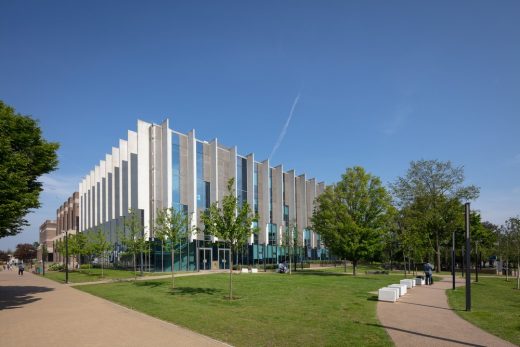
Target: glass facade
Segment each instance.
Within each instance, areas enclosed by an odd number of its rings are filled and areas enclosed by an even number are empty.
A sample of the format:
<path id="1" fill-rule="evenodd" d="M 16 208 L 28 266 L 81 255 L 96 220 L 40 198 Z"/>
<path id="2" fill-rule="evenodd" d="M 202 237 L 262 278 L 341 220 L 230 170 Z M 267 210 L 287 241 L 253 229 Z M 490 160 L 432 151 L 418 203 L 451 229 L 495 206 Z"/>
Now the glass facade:
<path id="1" fill-rule="evenodd" d="M 309 248 L 311 247 L 311 231 L 308 229 L 304 229 L 304 246 L 305 246 Z"/>
<path id="2" fill-rule="evenodd" d="M 258 163 L 255 162 L 254 165 L 253 181 L 254 189 L 254 199 L 253 197 L 254 205 L 254 213 L 257 214 L 258 214 L 259 210 L 258 191 L 259 193 L 258 182 Z"/>
<path id="3" fill-rule="evenodd" d="M 181 186 L 180 181 L 180 135 L 173 133 L 172 136 L 172 180 L 173 178 L 172 187 L 172 197 L 173 207 L 179 210 L 180 206 L 180 198 L 181 194 L 180 189 Z"/>
<path id="4" fill-rule="evenodd" d="M 237 180 L 237 192 L 238 204 L 239 208 L 242 207 L 243 203 L 247 201 L 247 160 L 237 155 L 237 174 L 236 172 Z"/>
<path id="5" fill-rule="evenodd" d="M 273 196 L 272 177 L 272 168 L 269 168 L 269 178 L 268 182 L 269 190 L 269 220 L 272 224 L 273 218 L 272 208 L 273 206 Z"/>
<path id="6" fill-rule="evenodd" d="M 200 209 L 204 209 L 209 208 L 209 204 L 210 198 L 209 194 L 210 192 L 210 183 L 205 181 L 204 180 L 204 146 L 202 142 L 197 141 L 196 146 L 196 159 L 197 181 L 197 207 Z"/>
<path id="7" fill-rule="evenodd" d="M 269 223 L 268 226 L 268 244 L 271 245 L 276 245 L 277 243 L 277 225 L 275 224 Z"/>

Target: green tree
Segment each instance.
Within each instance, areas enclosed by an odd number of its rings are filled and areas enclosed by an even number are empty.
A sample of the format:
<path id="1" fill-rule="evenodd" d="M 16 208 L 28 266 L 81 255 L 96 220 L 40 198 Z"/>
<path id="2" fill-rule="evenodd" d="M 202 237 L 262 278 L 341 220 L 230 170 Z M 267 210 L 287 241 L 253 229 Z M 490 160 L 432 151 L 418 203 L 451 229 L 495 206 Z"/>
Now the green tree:
<path id="1" fill-rule="evenodd" d="M 40 207 L 39 195 L 42 190 L 42 183 L 38 181 L 39 177 L 56 169 L 58 162 L 56 151 L 60 146 L 56 143 L 51 143 L 44 140 L 37 121 L 29 117 L 16 113 L 14 109 L 0 101 L 0 228 L 0 238 L 18 234 L 28 223 L 24 217 L 30 210 Z"/>
<path id="2" fill-rule="evenodd" d="M 171 261 L 172 289 L 175 289 L 174 276 L 174 252 L 175 246 L 181 239 L 186 237 L 191 229 L 190 227 L 191 221 L 189 216 L 182 211 L 178 211 L 173 208 L 167 208 L 162 210 L 158 210 L 157 213 L 156 222 L 154 232 L 156 237 L 162 241 L 170 243 L 171 253 Z"/>
<path id="3" fill-rule="evenodd" d="M 433 160 L 412 161 L 406 175 L 398 178 L 391 188 L 399 207 L 414 209 L 416 222 L 426 232 L 425 236 L 433 243 L 435 252 L 435 263 L 436 271 L 440 272 L 441 256 L 441 245 L 449 243 L 449 239 L 461 212 L 458 208 L 462 202 L 477 199 L 480 190 L 475 186 L 464 186 L 464 172 L 463 167 L 454 167 L 450 161 L 444 162 Z"/>
<path id="4" fill-rule="evenodd" d="M 87 236 L 83 233 L 72 234 L 68 233 L 68 250 L 69 256 L 73 256 L 73 263 L 76 258 L 76 262 L 79 266 L 81 262 L 81 255 L 88 255 L 89 253 Z M 73 265 L 74 268 L 74 262 Z"/>
<path id="5" fill-rule="evenodd" d="M 25 262 L 31 261 L 36 258 L 37 254 L 37 250 L 34 246 L 33 244 L 23 243 L 24 244 L 19 244 L 17 245 L 14 253 L 14 257 Z"/>
<path id="6" fill-rule="evenodd" d="M 217 237 L 222 240 L 229 243 L 230 247 L 229 286 L 229 300 L 233 300 L 232 288 L 233 254 L 245 244 L 250 236 L 254 231 L 252 226 L 255 218 L 248 203 L 245 200 L 240 207 L 234 192 L 234 180 L 232 177 L 228 182 L 228 194 L 224 196 L 220 204 L 217 202 L 213 203 L 201 216 L 201 220 L 204 225 L 204 232 Z"/>
<path id="7" fill-rule="evenodd" d="M 119 238 L 120 238 L 122 245 L 126 248 L 126 252 L 131 255 L 133 259 L 134 275 L 134 280 L 138 279 L 137 278 L 137 264 L 136 259 L 137 255 L 142 253 L 146 253 L 147 249 L 147 246 L 144 235 L 144 227 L 142 222 L 136 210 L 131 209 L 128 215 L 125 220 L 124 230 L 120 232 Z"/>
<path id="8" fill-rule="evenodd" d="M 381 183 L 379 178 L 368 173 L 361 167 L 353 167 L 346 170 L 341 179 L 335 186 L 329 186 L 316 200 L 316 204 L 312 219 L 313 230 L 320 234 L 326 246 L 335 254 L 343 258 L 352 260 L 354 276 L 356 274 L 356 268 L 359 260 L 372 257 L 381 245 L 381 239 L 385 229 L 388 225 L 388 219 L 392 210 L 391 197 Z"/>
<path id="9" fill-rule="evenodd" d="M 93 256 L 98 258 L 101 266 L 101 277 L 104 278 L 104 260 L 106 253 L 113 247 L 107 239 L 106 234 L 99 228 L 89 233 L 88 236 L 87 248 L 89 253 Z"/>
<path id="10" fill-rule="evenodd" d="M 506 222 L 506 232 L 507 252 L 507 259 L 508 265 L 510 259 L 516 259 L 517 275 L 517 288 L 515 289 L 520 289 L 520 217 L 511 217 Z M 509 265 L 508 266 L 507 272 L 509 269 Z"/>
<path id="11" fill-rule="evenodd" d="M 7 252 L 0 250 L 0 261 L 3 262 L 8 262 L 9 260 L 9 254 Z"/>

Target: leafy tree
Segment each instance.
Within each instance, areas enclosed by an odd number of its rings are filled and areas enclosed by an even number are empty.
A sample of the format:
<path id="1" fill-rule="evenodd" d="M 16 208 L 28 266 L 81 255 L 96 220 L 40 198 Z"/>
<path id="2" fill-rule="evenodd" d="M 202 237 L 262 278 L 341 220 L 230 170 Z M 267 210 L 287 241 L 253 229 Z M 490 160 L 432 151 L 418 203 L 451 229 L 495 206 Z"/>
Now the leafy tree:
<path id="1" fill-rule="evenodd" d="M 134 275 L 134 280 L 138 279 L 137 278 L 137 265 L 136 260 L 137 254 L 146 253 L 147 249 L 147 246 L 144 235 L 144 227 L 142 222 L 136 210 L 131 209 L 128 215 L 125 220 L 125 226 L 124 230 L 120 232 L 120 238 L 122 245 L 126 248 L 126 252 L 131 255 L 133 259 Z"/>
<path id="2" fill-rule="evenodd" d="M 9 261 L 9 254 L 7 252 L 0 250 L 0 261 L 5 262 Z"/>
<path id="3" fill-rule="evenodd" d="M 463 167 L 454 167 L 450 161 L 444 162 L 433 160 L 412 161 L 406 176 L 400 177 L 390 186 L 400 208 L 410 208 L 414 212 L 416 224 L 425 231 L 425 235 L 434 246 L 436 272 L 440 271 L 441 243 L 448 243 L 454 226 L 459 218 L 460 213 L 459 206 L 463 200 L 469 201 L 477 198 L 480 190 L 475 186 L 464 186 L 464 172 Z"/>
<path id="4" fill-rule="evenodd" d="M 24 262 L 31 261 L 36 258 L 37 254 L 37 250 L 34 246 L 33 244 L 25 243 L 23 244 L 18 244 L 14 253 L 14 257 L 23 261 Z"/>
<path id="5" fill-rule="evenodd" d="M 166 208 L 168 209 L 158 210 L 157 215 L 155 229 L 155 236 L 164 242 L 169 242 L 171 250 L 171 259 L 172 289 L 175 289 L 174 276 L 174 250 L 175 246 L 181 239 L 186 237 L 190 228 L 190 219 L 188 215 L 182 211 L 178 211 L 173 208 Z"/>
<path id="6" fill-rule="evenodd" d="M 88 255 L 89 253 L 87 236 L 83 233 L 78 233 L 76 234 L 68 234 L 68 250 L 69 256 L 75 257 L 78 265 L 81 263 L 81 255 Z M 73 260 L 74 262 L 74 257 Z"/>
<path id="7" fill-rule="evenodd" d="M 381 240 L 384 230 L 388 225 L 388 221 L 392 208 L 390 195 L 382 185 L 380 179 L 368 173 L 361 167 L 353 167 L 346 170 L 341 179 L 335 186 L 329 186 L 316 200 L 316 204 L 312 219 L 313 230 L 320 234 L 327 247 L 335 254 L 346 259 L 351 259 L 353 264 L 353 272 L 355 276 L 358 260 L 372 257 L 380 246 L 381 248 Z"/>
<path id="8" fill-rule="evenodd" d="M 232 289 L 233 255 L 247 242 L 248 237 L 254 232 L 252 225 L 255 218 L 248 203 L 244 201 L 241 207 L 239 207 L 237 198 L 234 193 L 234 180 L 232 177 L 228 182 L 228 194 L 224 196 L 220 204 L 217 202 L 213 203 L 201 216 L 201 220 L 204 225 L 204 232 L 217 237 L 229 243 L 230 247 L 229 288 L 229 300 L 233 300 Z"/>
<path id="9" fill-rule="evenodd" d="M 31 209 L 40 208 L 39 195 L 42 190 L 42 184 L 37 178 L 56 169 L 58 162 L 56 151 L 59 147 L 58 143 L 47 142 L 43 137 L 37 121 L 29 117 L 16 113 L 14 109 L 0 101 L 0 228 L 0 238 L 18 234 L 28 223 L 24 217 Z"/>
<path id="10" fill-rule="evenodd" d="M 510 257 L 516 260 L 517 272 L 517 289 L 520 289 L 520 217 L 511 217 L 506 222 L 506 227 L 507 257 L 507 261 L 509 265 L 509 257 Z"/>
<path id="11" fill-rule="evenodd" d="M 93 231 L 88 234 L 88 244 L 87 248 L 89 253 L 100 260 L 101 270 L 101 277 L 104 278 L 104 255 L 113 247 L 107 239 L 106 235 L 101 228 Z"/>
<path id="12" fill-rule="evenodd" d="M 296 260 L 295 255 L 296 251 L 296 247 L 298 247 L 299 239 L 298 231 L 297 226 L 295 222 L 293 222 L 286 227 L 284 232 L 282 236 L 282 246 L 284 246 L 286 250 L 287 255 L 289 259 L 289 274 L 293 273 L 292 272 L 292 267 L 291 262 L 293 262 L 295 271 L 296 271 Z"/>

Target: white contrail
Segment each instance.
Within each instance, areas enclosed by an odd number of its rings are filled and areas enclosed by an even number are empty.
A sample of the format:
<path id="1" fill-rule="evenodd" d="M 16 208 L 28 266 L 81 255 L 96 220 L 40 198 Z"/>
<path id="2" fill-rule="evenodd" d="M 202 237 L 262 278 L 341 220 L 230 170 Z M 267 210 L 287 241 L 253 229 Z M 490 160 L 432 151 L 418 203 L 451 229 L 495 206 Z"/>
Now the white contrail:
<path id="1" fill-rule="evenodd" d="M 283 128 L 271 153 L 269 157 L 269 160 L 271 160 L 284 138 L 291 120 L 296 106 L 298 102 L 300 97 L 300 93 L 298 93 L 298 94 L 294 100 L 289 115 Z"/>

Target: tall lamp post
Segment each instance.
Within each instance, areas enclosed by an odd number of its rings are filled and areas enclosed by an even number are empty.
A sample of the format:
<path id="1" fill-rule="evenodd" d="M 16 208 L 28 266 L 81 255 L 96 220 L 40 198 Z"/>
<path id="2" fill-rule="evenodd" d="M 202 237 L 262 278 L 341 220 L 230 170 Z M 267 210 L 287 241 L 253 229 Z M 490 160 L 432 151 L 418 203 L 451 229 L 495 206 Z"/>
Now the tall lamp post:
<path id="1" fill-rule="evenodd" d="M 65 264 L 66 264 L 65 269 L 65 283 L 68 283 L 69 273 L 68 266 L 69 262 L 68 247 L 68 232 L 66 229 L 65 234 L 65 255 L 66 259 Z"/>
<path id="2" fill-rule="evenodd" d="M 455 290 L 455 232 L 453 232 L 452 235 L 452 274 L 452 290 Z"/>
<path id="3" fill-rule="evenodd" d="M 465 234 L 466 248 L 465 252 L 466 270 L 466 311 L 471 311 L 471 257 L 470 234 L 470 203 L 465 203 Z"/>

